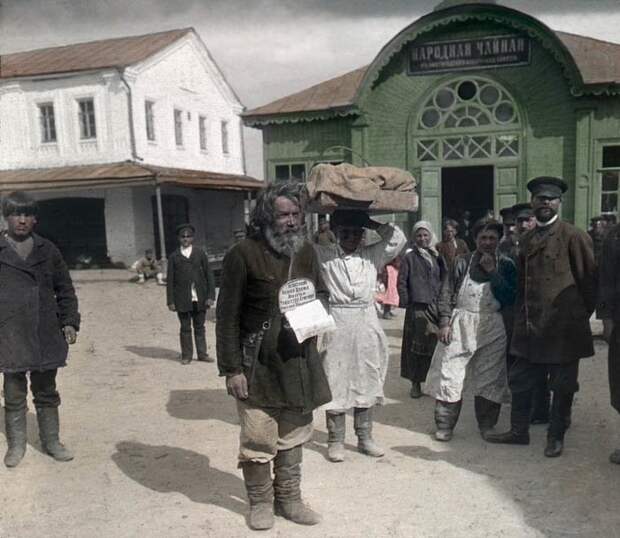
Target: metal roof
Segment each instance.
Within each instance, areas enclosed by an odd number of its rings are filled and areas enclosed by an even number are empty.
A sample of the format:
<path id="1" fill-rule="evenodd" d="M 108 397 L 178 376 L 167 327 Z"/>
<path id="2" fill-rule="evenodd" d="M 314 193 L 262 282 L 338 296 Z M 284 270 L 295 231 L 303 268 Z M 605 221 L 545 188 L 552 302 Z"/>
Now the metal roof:
<path id="1" fill-rule="evenodd" d="M 169 184 L 198 189 L 225 190 L 239 190 L 246 191 L 257 190 L 263 187 L 264 182 L 246 175 L 163 167 L 141 164 L 129 161 L 113 163 L 33 169 L 0 170 L 0 191 L 19 190 L 50 190 L 84 188 L 109 188 L 142 185 Z"/>
<path id="2" fill-rule="evenodd" d="M 335 78 L 323 82 L 301 91 L 245 112 L 243 116 L 248 124 L 266 122 L 275 117 L 282 117 L 287 114 L 299 114 L 346 108 L 354 106 L 354 99 L 365 73 L 369 66 L 365 66 Z M 613 43 L 573 34 L 557 31 L 556 34 L 572 55 L 586 85 L 595 85 L 620 83 L 620 44 Z"/>
<path id="3" fill-rule="evenodd" d="M 137 36 L 101 40 L 89 42 L 1 55 L 0 60 L 0 79 L 36 76 L 94 70 L 99 69 L 125 67 L 139 62 L 170 45 L 185 35 L 194 31 L 192 28 L 186 28 Z"/>

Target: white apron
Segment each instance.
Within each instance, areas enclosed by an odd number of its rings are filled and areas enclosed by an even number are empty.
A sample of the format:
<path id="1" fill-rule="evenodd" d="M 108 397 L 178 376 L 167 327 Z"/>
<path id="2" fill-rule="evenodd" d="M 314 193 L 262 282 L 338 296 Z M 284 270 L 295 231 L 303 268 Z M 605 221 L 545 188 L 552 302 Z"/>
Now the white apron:
<path id="1" fill-rule="evenodd" d="M 507 340 L 503 320 L 499 311 L 501 306 L 492 294 L 490 282 L 480 283 L 473 281 L 470 277 L 471 260 L 457 297 L 457 303 L 451 318 L 452 337 L 449 345 L 438 342 L 426 380 L 425 392 L 438 400 L 449 402 L 461 401 L 465 379 L 472 384 L 476 396 L 480 396 L 497 403 L 506 403 L 511 400 L 507 382 L 506 350 Z"/>

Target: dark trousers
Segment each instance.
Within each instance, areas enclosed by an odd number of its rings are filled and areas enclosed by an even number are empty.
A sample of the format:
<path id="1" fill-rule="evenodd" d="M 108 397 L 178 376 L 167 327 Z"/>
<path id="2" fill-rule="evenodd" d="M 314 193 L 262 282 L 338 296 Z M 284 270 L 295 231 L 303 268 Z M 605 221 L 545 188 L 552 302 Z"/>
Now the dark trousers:
<path id="1" fill-rule="evenodd" d="M 192 302 L 193 308 L 191 312 L 177 312 L 178 317 L 181 325 L 180 330 L 180 340 L 182 359 L 191 359 L 193 355 L 192 324 L 198 359 L 204 359 L 207 355 L 207 349 L 205 328 L 206 310 L 202 309 L 198 309 L 198 303 Z"/>
<path id="2" fill-rule="evenodd" d="M 30 386 L 33 396 L 34 404 L 36 408 L 47 407 L 58 408 L 61 402 L 59 394 L 56 388 L 56 381 L 57 369 L 53 369 L 42 371 L 30 371 Z M 27 392 L 28 392 L 26 371 L 17 373 L 4 373 L 4 386 L 5 408 L 8 411 L 20 411 L 26 408 L 27 402 Z"/>
<path id="3" fill-rule="evenodd" d="M 534 391 L 541 386 L 541 380 L 546 379 L 548 383 L 548 387 L 553 393 L 549 432 L 554 438 L 562 439 L 569 423 L 574 394 L 579 390 L 578 378 L 579 366 L 579 360 L 564 364 L 535 364 L 522 357 L 517 357 L 509 372 L 509 384 L 513 397 L 511 419 L 513 429 L 521 431 L 527 431 L 531 413 Z"/>

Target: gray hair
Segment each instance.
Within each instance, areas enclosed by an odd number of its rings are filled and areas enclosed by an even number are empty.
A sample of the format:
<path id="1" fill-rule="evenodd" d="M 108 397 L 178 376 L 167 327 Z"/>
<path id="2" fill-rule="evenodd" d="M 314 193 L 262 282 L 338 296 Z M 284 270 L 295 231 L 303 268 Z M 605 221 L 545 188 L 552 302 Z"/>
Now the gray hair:
<path id="1" fill-rule="evenodd" d="M 274 224 L 275 220 L 275 200 L 279 197 L 284 197 L 294 202 L 303 211 L 307 197 L 305 184 L 300 182 L 286 181 L 288 182 L 268 183 L 262 191 L 258 195 L 255 206 L 251 214 L 250 221 L 251 226 L 257 231 L 262 230 Z"/>

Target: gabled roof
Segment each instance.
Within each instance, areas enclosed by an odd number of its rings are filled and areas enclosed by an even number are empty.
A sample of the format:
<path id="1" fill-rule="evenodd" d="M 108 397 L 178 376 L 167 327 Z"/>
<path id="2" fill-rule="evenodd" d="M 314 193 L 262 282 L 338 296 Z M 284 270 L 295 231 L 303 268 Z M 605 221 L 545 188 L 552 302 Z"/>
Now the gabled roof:
<path id="1" fill-rule="evenodd" d="M 356 95 L 369 65 L 368 65 L 267 104 L 248 111 L 242 115 L 248 125 L 286 121 L 287 116 L 295 121 L 301 118 L 293 116 L 340 109 L 342 111 L 353 107 Z M 576 63 L 585 85 L 620 84 L 620 44 L 613 43 L 573 34 L 557 31 L 555 33 L 569 51 Z"/>
<path id="2" fill-rule="evenodd" d="M 0 79 L 85 71 L 107 68 L 122 68 L 142 61 L 159 51 L 167 47 L 185 35 L 195 31 L 191 28 L 186 28 L 137 36 L 108 39 L 69 45 L 1 55 L 0 60 Z"/>

